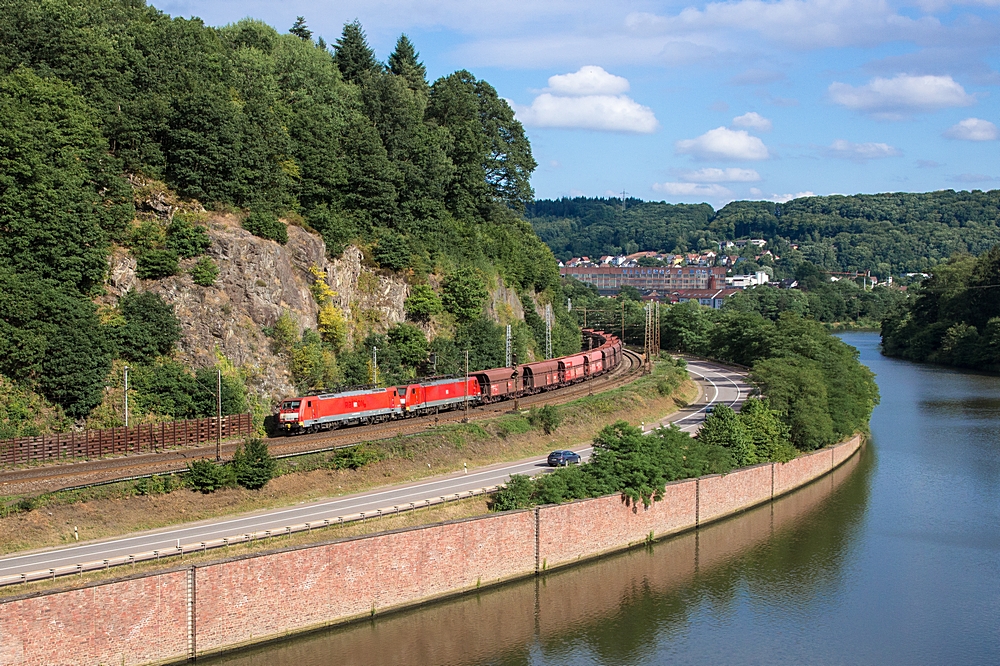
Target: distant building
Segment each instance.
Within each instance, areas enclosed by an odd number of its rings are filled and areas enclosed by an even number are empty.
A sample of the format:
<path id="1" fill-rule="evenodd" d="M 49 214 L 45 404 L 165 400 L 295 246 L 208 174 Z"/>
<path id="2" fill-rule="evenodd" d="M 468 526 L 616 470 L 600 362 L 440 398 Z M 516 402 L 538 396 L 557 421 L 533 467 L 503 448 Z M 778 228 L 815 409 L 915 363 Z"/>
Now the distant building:
<path id="1" fill-rule="evenodd" d="M 670 302 L 676 303 L 696 300 L 702 305 L 718 309 L 722 309 L 725 299 L 740 291 L 739 289 L 727 288 L 720 289 L 692 290 L 679 290 L 669 293 Z"/>
<path id="2" fill-rule="evenodd" d="M 725 282 L 728 287 L 739 289 L 744 289 L 766 284 L 770 281 L 767 272 L 759 271 L 753 274 L 743 275 L 736 275 L 725 278 Z"/>
<path id="3" fill-rule="evenodd" d="M 595 286 L 602 295 L 608 296 L 616 295 L 624 285 L 633 286 L 643 294 L 654 291 L 663 294 L 680 290 L 717 290 L 725 288 L 726 269 L 722 267 L 692 266 L 674 267 L 665 266 L 649 267 L 628 266 L 624 267 L 602 266 L 575 266 L 570 262 L 560 269 L 560 275 L 573 278 Z"/>

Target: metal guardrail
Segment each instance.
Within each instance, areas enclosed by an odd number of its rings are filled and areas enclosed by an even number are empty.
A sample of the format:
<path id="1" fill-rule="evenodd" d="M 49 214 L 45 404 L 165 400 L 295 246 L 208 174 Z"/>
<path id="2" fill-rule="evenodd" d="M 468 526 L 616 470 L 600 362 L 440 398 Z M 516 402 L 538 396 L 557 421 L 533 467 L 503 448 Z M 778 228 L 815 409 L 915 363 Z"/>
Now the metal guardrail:
<path id="1" fill-rule="evenodd" d="M 241 544 L 304 532 L 394 515 L 449 502 L 495 493 L 501 486 L 490 486 L 404 504 L 317 521 L 300 523 L 269 530 L 250 532 L 211 540 L 181 544 L 169 549 L 147 551 L 105 559 L 91 561 L 0 577 L 0 587 L 20 584 L 70 575 L 109 569 L 114 567 L 148 561 L 152 561 Z"/>

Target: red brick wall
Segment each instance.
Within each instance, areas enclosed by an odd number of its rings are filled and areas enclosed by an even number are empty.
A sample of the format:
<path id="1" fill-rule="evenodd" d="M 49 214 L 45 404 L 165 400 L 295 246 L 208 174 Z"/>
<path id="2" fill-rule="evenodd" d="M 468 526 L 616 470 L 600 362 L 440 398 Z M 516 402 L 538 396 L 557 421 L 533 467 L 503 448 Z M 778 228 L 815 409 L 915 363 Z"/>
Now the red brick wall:
<path id="1" fill-rule="evenodd" d="M 838 466 L 857 451 L 861 444 L 861 435 L 855 435 L 853 438 L 842 444 L 835 446 L 832 454 L 834 467 Z"/>
<path id="2" fill-rule="evenodd" d="M 539 566 L 552 567 L 562 565 L 610 551 L 624 548 L 631 544 L 643 542 L 652 531 L 656 538 L 695 526 L 696 483 L 693 479 L 666 485 L 663 501 L 654 502 L 646 509 L 640 501 L 637 505 L 628 505 L 619 495 L 539 508 Z"/>
<path id="3" fill-rule="evenodd" d="M 0 665 L 139 664 L 182 659 L 189 654 L 188 577 L 196 579 L 194 611 L 196 650 L 200 654 L 303 630 L 414 603 L 535 572 L 536 560 L 550 568 L 642 542 L 651 531 L 658 537 L 694 526 L 696 506 L 700 525 L 770 499 L 773 473 L 776 494 L 793 484 L 803 483 L 851 456 L 860 445 L 860 437 L 780 466 L 768 464 L 666 486 L 665 499 L 648 508 L 627 506 L 618 495 L 537 509 L 538 540 L 536 553 L 536 512 L 528 510 L 386 533 L 236 559 L 189 569 L 111 582 L 80 589 L 0 602 Z M 727 521 L 697 534 L 709 552 L 725 557 L 736 545 L 766 538 L 780 512 L 791 517 L 814 505 L 809 499 L 829 492 L 830 483 L 814 485 L 771 511 L 750 512 L 746 520 Z M 561 599 L 545 595 L 546 602 L 561 605 L 560 615 L 573 618 L 587 602 L 585 596 L 606 592 L 599 586 Z M 693 539 L 671 542 L 670 549 L 691 550 Z M 691 573 L 685 563 L 683 579 Z"/>
<path id="4" fill-rule="evenodd" d="M 738 470 L 728 474 L 700 477 L 699 482 L 699 524 L 736 512 L 770 499 L 772 484 L 772 465 L 768 463 Z"/>
<path id="5" fill-rule="evenodd" d="M 173 659 L 183 659 L 188 654 L 187 571 L 182 570 L 88 587 L 80 589 L 0 603 L 0 664 L 7 666 L 49 666 L 91 664 L 133 665 Z"/>
<path id="6" fill-rule="evenodd" d="M 206 566 L 197 568 L 197 650 L 199 654 L 235 644 L 244 643 L 328 623 L 383 610 L 532 573 L 535 565 L 535 515 L 531 510 L 381 534 Z"/>
<path id="7" fill-rule="evenodd" d="M 807 455 L 801 456 L 783 464 L 779 463 L 774 464 L 774 495 L 778 496 L 803 485 L 830 471 L 832 466 L 833 454 L 831 450 L 820 450 Z"/>

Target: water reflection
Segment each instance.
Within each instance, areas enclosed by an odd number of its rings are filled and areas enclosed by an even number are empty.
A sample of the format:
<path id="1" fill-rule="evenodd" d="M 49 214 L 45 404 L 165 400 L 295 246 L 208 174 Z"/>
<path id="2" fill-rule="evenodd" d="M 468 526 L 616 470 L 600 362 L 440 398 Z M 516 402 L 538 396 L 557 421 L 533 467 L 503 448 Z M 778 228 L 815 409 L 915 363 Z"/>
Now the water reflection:
<path id="1" fill-rule="evenodd" d="M 655 545 L 462 598 L 352 626 L 330 630 L 210 662 L 230 666 L 317 666 L 328 664 L 492 664 L 571 663 L 632 664 L 650 661 L 663 644 L 685 634 L 692 617 L 706 602 L 718 613 L 734 612 L 745 589 L 787 607 L 815 604 L 839 584 L 841 567 L 864 509 L 873 455 L 869 452 L 856 456 L 834 474 L 798 492 L 734 518 Z M 817 511 L 826 514 L 822 524 L 813 519 Z"/>

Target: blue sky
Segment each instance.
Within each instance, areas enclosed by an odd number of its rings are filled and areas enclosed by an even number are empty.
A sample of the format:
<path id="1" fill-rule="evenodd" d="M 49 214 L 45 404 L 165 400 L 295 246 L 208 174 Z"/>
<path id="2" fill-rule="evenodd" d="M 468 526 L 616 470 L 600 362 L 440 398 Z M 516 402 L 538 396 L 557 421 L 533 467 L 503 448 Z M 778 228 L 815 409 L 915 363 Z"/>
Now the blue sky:
<path id="1" fill-rule="evenodd" d="M 153 3 L 168 14 L 200 17 L 212 25 L 225 25 L 250 15 L 285 31 L 302 14 L 315 34 L 333 43 L 348 20 L 360 19 L 379 58 L 385 59 L 403 31 L 416 45 L 432 79 L 463 68 L 490 82 L 512 104 L 529 135 L 539 167 L 532 180 L 538 197 L 603 196 L 624 191 L 641 199 L 709 203 L 717 207 L 736 199 L 786 200 L 796 195 L 951 189 L 997 189 L 1000 182 L 1000 0 L 773 0 L 736 0 L 710 3 L 582 0 L 479 2 L 452 0 L 337 0 L 265 2 L 258 0 L 172 0 Z"/>

